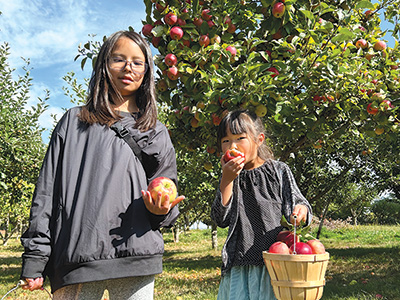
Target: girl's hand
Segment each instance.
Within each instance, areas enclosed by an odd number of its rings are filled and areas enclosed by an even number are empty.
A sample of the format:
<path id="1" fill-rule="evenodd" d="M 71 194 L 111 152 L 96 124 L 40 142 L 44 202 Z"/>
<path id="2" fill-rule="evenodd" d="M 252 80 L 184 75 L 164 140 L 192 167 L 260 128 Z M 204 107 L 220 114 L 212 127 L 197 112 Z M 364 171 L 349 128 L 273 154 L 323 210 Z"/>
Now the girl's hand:
<path id="1" fill-rule="evenodd" d="M 222 173 L 222 180 L 227 180 L 225 181 L 230 182 L 234 180 L 239 174 L 244 167 L 244 163 L 245 159 L 244 157 L 239 157 L 239 156 L 232 159 L 225 163 L 224 156 L 221 157 Z"/>
<path id="2" fill-rule="evenodd" d="M 290 221 L 294 226 L 294 222 L 296 221 L 296 226 L 300 225 L 301 221 L 305 222 L 306 224 L 307 220 L 308 212 L 308 208 L 304 205 L 296 205 L 294 208 L 292 215 L 290 217 Z M 292 216 L 297 216 L 297 218 L 295 220 L 294 217 Z"/>
<path id="3" fill-rule="evenodd" d="M 170 203 L 168 194 L 166 197 L 166 202 L 165 200 L 163 204 L 161 200 L 162 196 L 162 192 L 158 192 L 157 199 L 152 199 L 152 198 L 149 191 L 146 191 L 142 190 L 141 192 L 143 197 L 144 203 L 147 209 L 152 213 L 156 215 L 164 215 L 168 213 L 172 208 L 184 199 L 185 199 L 185 196 L 179 196 L 171 203 Z"/>
<path id="4" fill-rule="evenodd" d="M 21 285 L 22 289 L 27 290 L 33 291 L 35 290 L 42 289 L 43 285 L 43 281 L 44 281 L 43 277 L 38 277 L 40 278 L 34 278 L 36 279 L 30 278 L 26 278 L 23 280 L 27 283 Z"/>

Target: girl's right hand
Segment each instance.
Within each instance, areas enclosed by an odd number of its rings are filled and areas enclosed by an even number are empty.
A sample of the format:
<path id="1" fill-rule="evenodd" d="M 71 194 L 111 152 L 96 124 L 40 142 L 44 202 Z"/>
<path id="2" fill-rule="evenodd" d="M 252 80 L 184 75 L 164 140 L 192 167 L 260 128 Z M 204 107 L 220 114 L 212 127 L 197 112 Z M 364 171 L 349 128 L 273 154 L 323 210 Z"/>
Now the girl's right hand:
<path id="1" fill-rule="evenodd" d="M 44 280 L 43 277 L 39 277 L 34 279 L 32 278 L 24 278 L 24 282 L 25 280 L 26 284 L 21 285 L 22 289 L 27 290 L 33 291 L 35 290 L 42 289 Z"/>
<path id="2" fill-rule="evenodd" d="M 244 157 L 236 157 L 232 159 L 225 163 L 224 156 L 221 157 L 222 172 L 222 176 L 225 180 L 229 181 L 233 181 L 239 174 L 244 167 L 244 163 L 245 159 Z"/>

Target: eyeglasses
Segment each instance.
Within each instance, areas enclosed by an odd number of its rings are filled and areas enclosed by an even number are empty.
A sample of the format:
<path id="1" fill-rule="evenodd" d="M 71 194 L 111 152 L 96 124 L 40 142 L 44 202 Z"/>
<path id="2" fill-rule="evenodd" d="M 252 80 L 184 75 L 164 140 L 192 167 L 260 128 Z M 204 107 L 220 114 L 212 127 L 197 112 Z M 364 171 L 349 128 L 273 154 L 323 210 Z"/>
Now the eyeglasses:
<path id="1" fill-rule="evenodd" d="M 119 70 L 120 71 L 124 70 L 128 63 L 132 71 L 133 72 L 137 74 L 142 75 L 146 73 L 148 68 L 148 66 L 145 62 L 138 60 L 128 61 L 119 57 L 111 57 L 109 61 L 109 65 L 111 69 Z"/>

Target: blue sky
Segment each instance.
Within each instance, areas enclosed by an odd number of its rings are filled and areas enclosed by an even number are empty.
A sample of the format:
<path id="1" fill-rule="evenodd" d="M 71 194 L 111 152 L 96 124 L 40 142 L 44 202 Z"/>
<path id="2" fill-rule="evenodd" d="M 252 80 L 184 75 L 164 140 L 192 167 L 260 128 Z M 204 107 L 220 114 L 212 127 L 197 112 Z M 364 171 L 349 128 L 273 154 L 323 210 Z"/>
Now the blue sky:
<path id="1" fill-rule="evenodd" d="M 61 87 L 66 85 L 62 79 L 69 71 L 74 71 L 78 79 L 89 78 L 91 71 L 89 65 L 82 72 L 79 60 L 74 63 L 74 58 L 78 53 L 78 45 L 91 39 L 88 34 L 97 34 L 96 39 L 101 40 L 103 36 L 107 36 L 116 31 L 132 26 L 136 31 L 140 31 L 142 27 L 142 22 L 145 18 L 145 6 L 143 0 L 54 0 L 0 0 L 0 42 L 8 42 L 11 48 L 9 59 L 10 66 L 23 74 L 22 68 L 25 64 L 21 57 L 30 59 L 31 75 L 33 79 L 33 85 L 31 89 L 31 104 L 34 104 L 38 97 L 44 98 L 46 89 L 50 91 L 49 110 L 40 118 L 40 124 L 44 127 L 49 129 L 53 128 L 53 121 L 50 115 L 56 113 L 59 118 L 62 114 L 62 108 L 68 108 L 73 106 L 65 95 Z M 387 37 L 390 47 L 394 47 L 394 42 L 391 37 Z M 387 28 L 388 24 L 383 22 L 382 29 Z M 152 53 L 156 55 L 154 47 Z"/>
<path id="2" fill-rule="evenodd" d="M 78 45 L 91 39 L 88 34 L 96 34 L 95 39 L 102 40 L 103 35 L 107 36 L 116 31 L 132 26 L 136 31 L 140 31 L 142 27 L 142 22 L 145 18 L 145 6 L 143 0 L 91 0 L 0 0 L 0 43 L 7 42 L 10 47 L 9 63 L 11 68 L 17 69 L 15 74 L 25 74 L 21 69 L 25 64 L 21 57 L 30 59 L 31 76 L 33 80 L 30 97 L 33 105 L 37 98 L 45 96 L 45 88 L 50 91 L 49 109 L 40 119 L 41 126 L 52 129 L 53 121 L 50 115 L 55 114 L 61 116 L 63 107 L 68 108 L 73 106 L 65 95 L 61 87 L 66 85 L 62 79 L 68 72 L 73 71 L 81 78 L 89 77 L 91 72 L 89 64 L 82 72 L 79 60 L 74 62 L 74 58 L 78 53 Z"/>

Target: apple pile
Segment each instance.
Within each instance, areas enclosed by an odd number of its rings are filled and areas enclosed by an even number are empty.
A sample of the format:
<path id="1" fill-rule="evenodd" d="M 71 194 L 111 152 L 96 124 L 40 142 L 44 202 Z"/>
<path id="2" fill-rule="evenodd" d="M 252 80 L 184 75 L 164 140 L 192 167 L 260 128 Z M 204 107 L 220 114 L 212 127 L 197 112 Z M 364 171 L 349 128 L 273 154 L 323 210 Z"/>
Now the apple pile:
<path id="1" fill-rule="evenodd" d="M 158 195 L 158 193 L 161 193 L 161 201 L 162 205 L 169 197 L 170 204 L 171 203 L 176 199 L 177 195 L 177 188 L 174 182 L 170 179 L 166 177 L 158 177 L 154 179 L 153 179 L 148 186 L 148 191 L 149 191 L 152 198 L 153 199 L 157 199 Z"/>
<path id="2" fill-rule="evenodd" d="M 309 226 L 300 229 L 300 234 L 294 234 L 294 226 L 290 224 L 289 225 L 285 218 L 283 215 L 281 222 L 281 224 L 290 229 L 285 229 L 277 234 L 276 242 L 272 244 L 268 250 L 269 253 L 284 254 L 303 254 L 301 255 L 321 254 L 326 253 L 325 248 L 322 242 L 308 234 Z"/>

